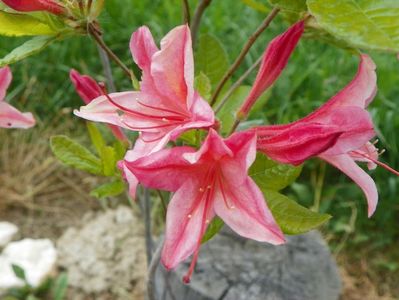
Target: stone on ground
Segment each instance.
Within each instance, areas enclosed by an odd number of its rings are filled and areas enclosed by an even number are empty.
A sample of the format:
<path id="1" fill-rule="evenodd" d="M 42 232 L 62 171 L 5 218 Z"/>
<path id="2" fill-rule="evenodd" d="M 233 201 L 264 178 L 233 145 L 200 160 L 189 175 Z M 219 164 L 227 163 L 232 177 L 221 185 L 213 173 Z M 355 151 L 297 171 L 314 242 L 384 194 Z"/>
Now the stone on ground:
<path id="1" fill-rule="evenodd" d="M 190 261 L 180 265 L 176 271 L 168 273 L 160 266 L 158 270 L 156 281 L 158 300 L 186 299 L 195 300 L 310 300 L 337 300 L 341 290 L 341 283 L 336 265 L 326 244 L 318 232 L 314 232 L 297 236 L 287 236 L 287 244 L 279 246 L 256 242 L 239 237 L 229 230 L 225 230 L 201 248 L 199 257 L 195 272 L 189 285 L 184 285 L 181 279 L 187 271 Z"/>

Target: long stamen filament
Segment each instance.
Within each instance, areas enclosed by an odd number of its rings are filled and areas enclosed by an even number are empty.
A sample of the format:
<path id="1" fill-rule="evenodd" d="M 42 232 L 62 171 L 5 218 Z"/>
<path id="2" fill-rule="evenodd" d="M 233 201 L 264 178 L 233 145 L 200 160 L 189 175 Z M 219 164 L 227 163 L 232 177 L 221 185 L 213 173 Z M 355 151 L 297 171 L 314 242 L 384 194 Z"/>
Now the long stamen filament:
<path id="1" fill-rule="evenodd" d="M 152 115 L 143 113 L 133 110 L 121 105 L 116 102 L 106 93 L 104 93 L 104 95 L 107 99 L 109 101 L 120 110 L 146 118 L 155 119 L 159 119 L 163 120 L 164 119 L 174 121 L 182 121 L 184 120 L 180 117 L 172 116 L 168 115 L 162 116 Z"/>
<path id="2" fill-rule="evenodd" d="M 399 176 L 399 172 L 396 170 L 392 168 L 386 164 L 379 161 L 375 159 L 364 153 L 357 151 L 352 151 L 352 152 L 365 158 L 380 166 L 385 169 L 394 174 L 397 176 Z"/>
<path id="3" fill-rule="evenodd" d="M 142 103 L 143 102 L 137 101 L 137 103 L 145 107 L 155 110 L 167 112 L 176 114 L 181 116 L 185 118 L 190 117 L 187 115 L 177 111 L 164 108 L 161 108 L 157 107 Z"/>

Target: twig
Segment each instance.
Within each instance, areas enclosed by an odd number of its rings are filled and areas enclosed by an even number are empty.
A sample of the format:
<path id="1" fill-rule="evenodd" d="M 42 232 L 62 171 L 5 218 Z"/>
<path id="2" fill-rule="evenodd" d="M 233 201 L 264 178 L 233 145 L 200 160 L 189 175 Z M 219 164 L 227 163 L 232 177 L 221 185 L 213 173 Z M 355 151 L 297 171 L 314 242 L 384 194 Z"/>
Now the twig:
<path id="1" fill-rule="evenodd" d="M 105 43 L 102 38 L 90 24 L 88 28 L 91 35 L 96 41 L 99 46 L 105 51 L 109 58 L 110 58 L 122 68 L 125 73 L 129 78 L 134 80 L 137 81 L 137 79 L 134 74 L 119 58 Z"/>
<path id="2" fill-rule="evenodd" d="M 144 209 L 143 213 L 145 228 L 145 239 L 146 245 L 147 263 L 149 266 L 152 259 L 152 251 L 153 245 L 151 229 L 151 200 L 149 191 L 146 187 L 143 190 L 144 197 L 143 195 L 143 205 Z"/>
<path id="3" fill-rule="evenodd" d="M 188 1 L 189 0 L 182 0 L 183 17 L 183 22 L 186 24 L 190 24 L 190 18 L 191 20 L 190 11 L 190 7 Z"/>
<path id="4" fill-rule="evenodd" d="M 239 55 L 233 64 L 223 77 L 216 88 L 214 93 L 212 96 L 210 104 L 213 106 L 215 103 L 219 95 L 225 84 L 228 80 L 234 73 L 240 65 L 254 43 L 263 31 L 268 27 L 272 20 L 273 20 L 280 10 L 279 8 L 274 8 L 259 27 L 257 29 L 249 38 L 247 42 L 244 46 Z"/>
<path id="5" fill-rule="evenodd" d="M 240 77 L 230 88 L 226 93 L 218 105 L 215 110 L 215 113 L 218 113 L 227 102 L 228 100 L 235 91 L 252 72 L 252 71 L 256 69 L 262 60 L 263 56 L 262 54 L 261 58 L 260 56 L 257 61 Z"/>
<path id="6" fill-rule="evenodd" d="M 149 265 L 148 274 L 147 285 L 147 289 L 148 299 L 151 300 L 156 300 L 156 299 L 155 278 L 157 269 L 161 259 L 161 254 L 163 246 L 163 238 L 161 238 L 159 242 L 158 246 L 153 256 L 150 264 Z"/>
<path id="7" fill-rule="evenodd" d="M 105 78 L 106 78 L 107 88 L 110 93 L 114 93 L 116 90 L 113 77 L 111 68 L 109 58 L 104 50 L 97 44 L 97 46 L 102 64 L 104 72 Z"/>
<path id="8" fill-rule="evenodd" d="M 191 24 L 191 31 L 193 47 L 195 46 L 197 38 L 199 27 L 201 20 L 203 14 L 205 10 L 210 4 L 212 0 L 200 0 L 200 1 L 195 11 Z"/>

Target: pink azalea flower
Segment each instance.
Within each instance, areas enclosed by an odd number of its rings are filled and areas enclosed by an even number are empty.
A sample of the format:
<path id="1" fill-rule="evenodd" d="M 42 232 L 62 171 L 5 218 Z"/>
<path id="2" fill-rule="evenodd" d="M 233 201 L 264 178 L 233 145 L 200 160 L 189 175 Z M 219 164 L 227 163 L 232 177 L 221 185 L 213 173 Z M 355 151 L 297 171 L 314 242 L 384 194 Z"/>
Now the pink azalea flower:
<path id="1" fill-rule="evenodd" d="M 262 193 L 255 183 L 247 174 L 248 169 L 255 159 L 256 155 L 256 135 L 252 132 L 245 132 L 237 133 L 224 140 L 211 128 L 208 136 L 199 150 L 189 147 L 177 147 L 162 150 L 150 155 L 131 162 L 126 162 L 127 166 L 136 177 L 147 187 L 175 192 L 167 210 L 166 233 L 165 242 L 162 254 L 162 261 L 167 269 L 173 269 L 182 261 L 194 254 L 188 273 L 184 278 L 185 283 L 189 281 L 197 259 L 202 238 L 211 220 L 217 215 L 230 227 L 240 235 L 254 240 L 276 244 L 284 243 L 284 236 L 268 208 Z"/>
<path id="2" fill-rule="evenodd" d="M 279 76 L 287 64 L 289 59 L 304 31 L 304 21 L 300 21 L 292 26 L 285 32 L 272 40 L 265 51 L 258 73 L 253 86 L 247 98 L 244 102 L 238 113 L 239 118 L 245 118 L 256 101 L 275 81 Z"/>
<path id="3" fill-rule="evenodd" d="M 143 26 L 133 33 L 130 45 L 131 52 L 135 61 L 142 71 L 142 80 L 140 84 L 140 91 L 116 93 L 99 97 L 75 113 L 76 115 L 89 120 L 100 122 L 104 122 L 132 130 L 140 132 L 140 136 L 137 141 L 134 149 L 127 154 L 126 160 L 131 160 L 160 150 L 171 140 L 176 140 L 180 134 L 190 129 L 211 127 L 214 123 L 214 113 L 209 105 L 194 89 L 194 68 L 191 35 L 188 26 L 184 25 L 175 28 L 164 37 L 161 42 L 161 50 L 158 49 L 148 28 Z M 131 189 L 133 193 L 138 180 L 130 180 Z M 134 178 L 132 174 L 128 175 L 125 173 L 126 178 Z M 123 170 L 127 171 L 122 162 L 120 166 Z"/>
<path id="4" fill-rule="evenodd" d="M 374 213 L 378 200 L 378 195 L 375 183 L 370 176 L 357 165 L 356 161 L 367 162 L 369 169 L 375 168 L 376 163 L 391 171 L 396 172 L 379 161 L 377 149 L 368 141 L 375 136 L 374 126 L 366 108 L 373 99 L 377 91 L 376 82 L 375 64 L 369 56 L 362 54 L 358 71 L 355 77 L 347 86 L 318 109 L 309 115 L 295 122 L 284 125 L 261 126 L 256 128 L 258 139 L 257 148 L 276 160 L 285 163 L 299 164 L 308 158 L 316 156 L 328 162 L 346 174 L 363 190 L 368 202 L 368 215 L 370 216 Z"/>
<path id="5" fill-rule="evenodd" d="M 70 78 L 75 87 L 76 91 L 85 103 L 88 104 L 94 99 L 99 97 L 104 94 L 103 90 L 95 80 L 89 76 L 80 74 L 75 70 L 72 69 L 70 72 Z M 123 133 L 122 129 L 114 125 L 109 125 L 109 127 L 113 133 L 116 138 L 123 142 L 128 142 L 126 135 Z"/>
<path id="6" fill-rule="evenodd" d="M 21 128 L 26 129 L 35 126 L 35 120 L 31 113 L 22 113 L 12 106 L 5 101 L 5 97 L 6 91 L 12 80 L 12 75 L 9 67 L 0 68 L 0 127 L 5 128 Z"/>
<path id="7" fill-rule="evenodd" d="M 47 11 L 56 15 L 63 14 L 65 11 L 63 7 L 55 1 L 49 0 L 2 0 L 6 5 L 17 11 L 29 12 L 34 11 Z"/>

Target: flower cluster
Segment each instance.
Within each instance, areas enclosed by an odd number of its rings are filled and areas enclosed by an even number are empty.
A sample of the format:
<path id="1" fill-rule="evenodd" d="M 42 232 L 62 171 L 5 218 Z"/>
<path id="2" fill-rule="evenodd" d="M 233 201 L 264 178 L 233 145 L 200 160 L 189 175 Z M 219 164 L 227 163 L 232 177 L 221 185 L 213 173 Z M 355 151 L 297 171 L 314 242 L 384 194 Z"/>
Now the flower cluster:
<path id="1" fill-rule="evenodd" d="M 354 161 L 367 161 L 370 169 L 379 163 L 377 149 L 369 142 L 375 135 L 374 127 L 366 108 L 376 94 L 376 76 L 374 62 L 366 55 L 361 55 L 359 70 L 352 82 L 318 109 L 306 117 L 290 124 L 261 126 L 234 133 L 225 139 L 218 133 L 213 110 L 194 88 L 194 71 L 191 35 L 189 27 L 185 25 L 174 28 L 162 39 L 159 50 L 147 26 L 142 27 L 133 33 L 130 46 L 133 58 L 142 71 L 140 90 L 108 94 L 93 80 L 72 70 L 71 77 L 79 93 L 87 105 L 75 111 L 76 115 L 85 119 L 139 132 L 139 136 L 132 150 L 128 151 L 124 160 L 118 164 L 130 186 L 130 194 L 134 198 L 138 182 L 149 188 L 165 190 L 175 193 L 168 206 L 166 225 L 166 235 L 162 255 L 162 263 L 170 270 L 193 254 L 192 263 L 184 281 L 189 282 L 207 226 L 218 215 L 226 224 L 240 235 L 252 239 L 277 245 L 285 242 L 284 236 L 269 209 L 260 189 L 248 175 L 248 169 L 255 160 L 257 150 L 282 163 L 297 165 L 312 157 L 318 157 L 330 163 L 345 173 L 361 187 L 367 197 L 369 217 L 375 211 L 378 196 L 374 181 Z M 237 115 L 239 119 L 245 118 L 253 105 L 262 93 L 274 83 L 286 65 L 304 30 L 304 21 L 292 25 L 285 33 L 276 37 L 265 50 L 259 71 L 251 91 Z M 167 147 L 170 141 L 175 141 L 183 133 L 192 129 L 203 129 L 209 132 L 199 149 L 186 146 Z"/>

